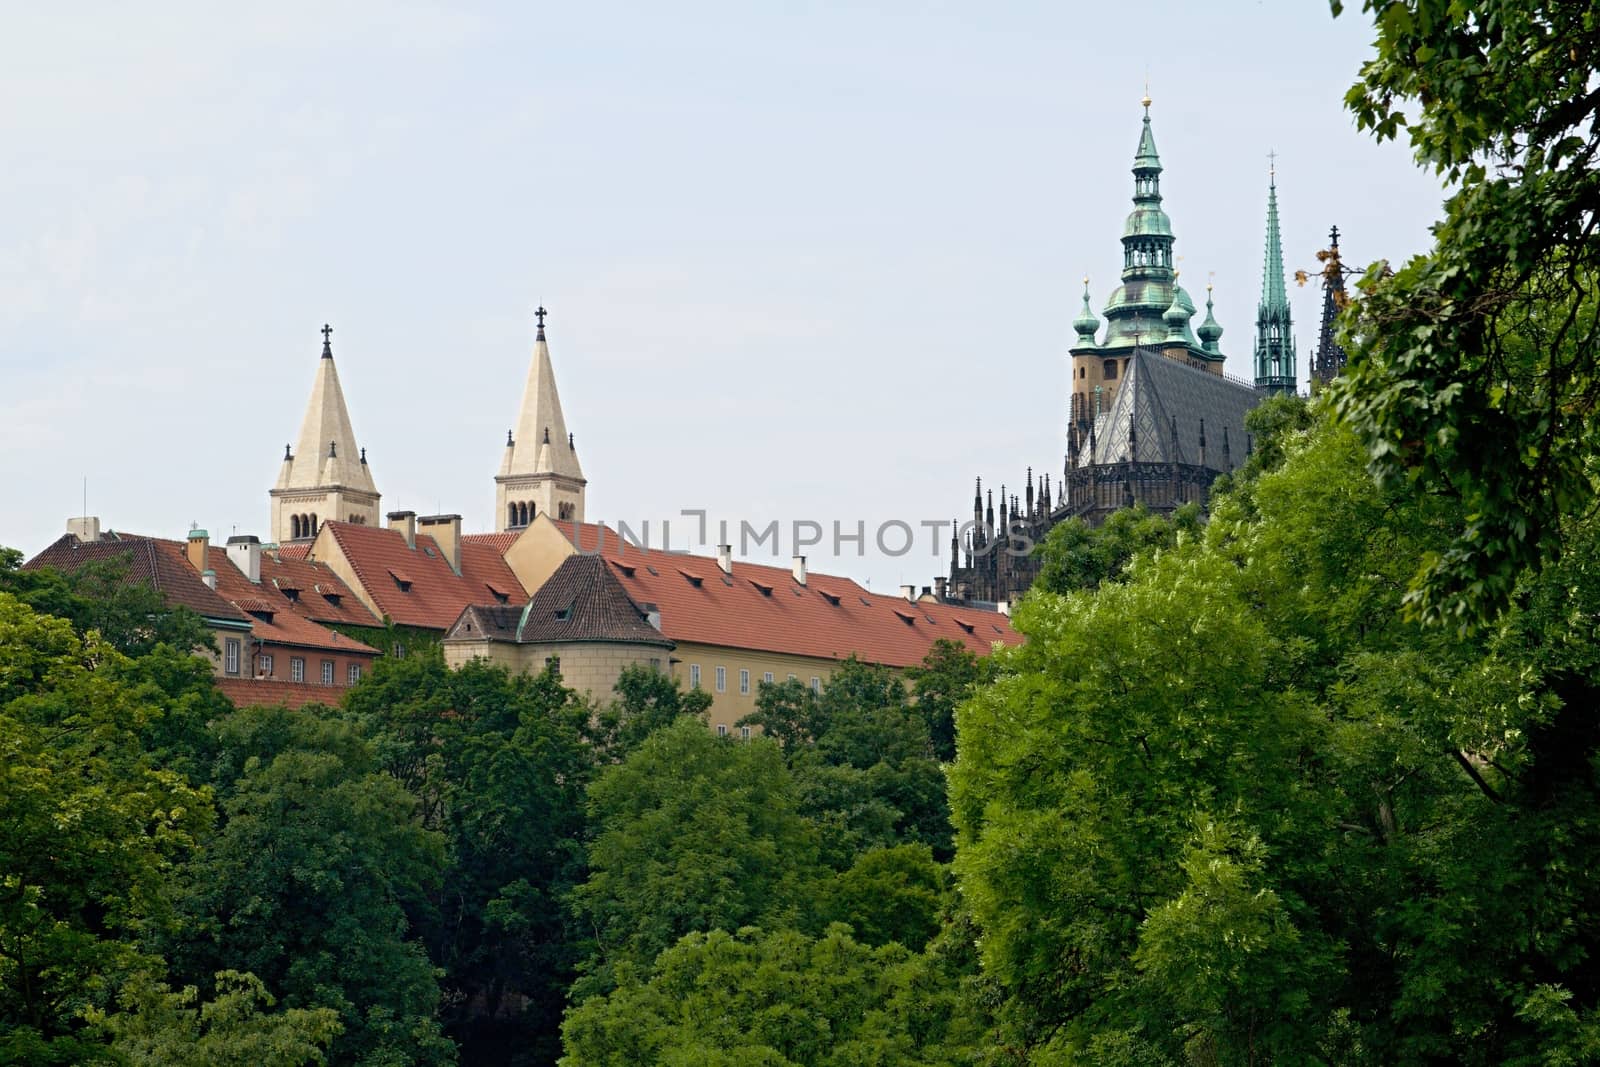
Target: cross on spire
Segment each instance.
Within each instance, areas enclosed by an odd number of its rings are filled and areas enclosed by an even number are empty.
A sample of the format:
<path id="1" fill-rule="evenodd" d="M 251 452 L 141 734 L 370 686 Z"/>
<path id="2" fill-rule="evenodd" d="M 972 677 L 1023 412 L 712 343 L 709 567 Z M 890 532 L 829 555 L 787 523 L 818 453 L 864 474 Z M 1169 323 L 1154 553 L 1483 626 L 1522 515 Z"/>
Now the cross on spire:
<path id="1" fill-rule="evenodd" d="M 1331 227 L 1330 235 L 1331 245 L 1336 248 L 1338 244 L 1339 232 L 1337 225 L 1336 224 Z"/>
<path id="2" fill-rule="evenodd" d="M 544 325 L 544 320 L 548 312 L 542 305 L 537 308 L 535 313 L 538 327 L 542 329 Z"/>
<path id="3" fill-rule="evenodd" d="M 1269 150 L 1268 156 L 1269 162 L 1269 175 L 1275 178 L 1275 161 L 1278 155 L 1275 150 Z"/>
<path id="4" fill-rule="evenodd" d="M 324 345 L 323 356 L 331 358 L 331 335 L 333 331 L 331 325 L 325 324 L 322 328 L 321 332 L 324 338 Z"/>

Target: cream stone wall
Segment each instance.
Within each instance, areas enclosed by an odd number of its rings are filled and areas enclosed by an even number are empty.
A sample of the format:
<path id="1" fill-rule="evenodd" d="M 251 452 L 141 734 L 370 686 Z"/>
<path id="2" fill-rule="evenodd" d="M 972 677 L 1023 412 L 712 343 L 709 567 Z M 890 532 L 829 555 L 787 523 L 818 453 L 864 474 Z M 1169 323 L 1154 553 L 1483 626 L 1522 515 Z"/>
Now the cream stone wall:
<path id="1" fill-rule="evenodd" d="M 444 643 L 446 665 L 456 668 L 477 657 L 517 672 L 540 673 L 552 657 L 558 658 L 561 680 L 565 686 L 603 702 L 613 698 L 615 685 L 624 669 L 632 665 L 652 666 L 666 671 L 671 653 L 667 648 L 626 643 L 584 642 L 518 645 L 508 642 L 462 641 L 452 639 Z"/>
<path id="2" fill-rule="evenodd" d="M 542 587 L 566 559 L 577 551 L 547 514 L 540 513 L 505 552 L 504 559 L 523 587 L 532 594 Z"/>
<path id="3" fill-rule="evenodd" d="M 815 678 L 825 687 L 839 664 L 837 660 L 681 642 L 672 654 L 672 673 L 686 691 L 691 688 L 692 666 L 700 667 L 699 687 L 713 696 L 708 720 L 711 728 L 725 727 L 729 735 L 739 735 L 738 720 L 755 710 L 755 697 L 766 673 L 772 673 L 774 682 L 786 681 L 790 675 L 809 687 Z M 716 670 L 719 666 L 725 668 L 725 686 L 720 692 L 716 685 Z M 750 671 L 748 692 L 741 692 L 740 670 Z"/>
<path id="4" fill-rule="evenodd" d="M 513 527 L 509 520 L 509 504 L 513 502 L 529 503 L 538 515 L 548 515 L 552 518 L 562 518 L 561 511 L 562 505 L 567 505 L 571 514 L 566 518 L 570 521 L 584 522 L 584 499 L 585 483 L 556 474 L 542 473 L 525 475 L 502 475 L 496 477 L 496 510 L 498 526 L 502 531 Z"/>
<path id="5" fill-rule="evenodd" d="M 271 490 L 271 538 L 280 544 L 293 540 L 292 515 L 315 515 L 319 527 L 330 520 L 362 523 L 366 525 L 378 525 L 380 521 L 378 509 L 380 496 L 334 486 L 333 488 Z"/>

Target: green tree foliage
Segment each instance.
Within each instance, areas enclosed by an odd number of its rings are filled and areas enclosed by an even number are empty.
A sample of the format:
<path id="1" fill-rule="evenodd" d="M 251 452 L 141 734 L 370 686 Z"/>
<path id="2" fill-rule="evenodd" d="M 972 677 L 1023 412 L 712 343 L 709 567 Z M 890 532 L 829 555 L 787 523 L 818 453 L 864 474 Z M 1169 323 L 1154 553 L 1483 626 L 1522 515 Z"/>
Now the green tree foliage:
<path id="1" fill-rule="evenodd" d="M 176 774 L 153 765 L 139 740 L 163 712 L 116 680 L 126 658 L 94 634 L 80 638 L 66 621 L 38 614 L 10 594 L 0 593 L 0 1061 L 22 1063 L 77 1063 L 100 1058 L 96 1035 L 86 1030 L 85 1016 L 132 976 L 160 965 L 139 945 L 142 937 L 168 920 L 164 888 L 168 873 L 189 855 L 210 821 L 210 801 Z"/>
<path id="2" fill-rule="evenodd" d="M 328 1062 L 323 1053 L 342 1028 L 336 1011 L 330 1008 L 271 1010 L 276 1002 L 256 976 L 224 970 L 215 976 L 216 997 L 201 1004 L 196 986 L 175 991 L 144 976 L 122 988 L 116 999 L 120 1010 L 112 1014 L 96 1013 L 91 1018 L 111 1040 L 117 1058 L 131 1067 L 300 1067 Z"/>
<path id="3" fill-rule="evenodd" d="M 1146 551 L 1173 547 L 1181 533 L 1193 534 L 1199 528 L 1200 514 L 1197 506 L 1187 505 L 1175 512 L 1171 518 L 1151 513 L 1141 505 L 1113 512 L 1099 527 L 1091 527 L 1080 519 L 1072 518 L 1057 524 L 1038 547 L 1041 568 L 1034 587 L 1056 593 L 1097 588 L 1103 583 L 1117 579 L 1133 557 Z"/>
<path id="4" fill-rule="evenodd" d="M 420 654 L 378 662 L 369 679 L 348 694 L 346 708 L 360 721 L 388 769 L 422 799 L 423 824 L 444 836 L 447 861 L 438 884 L 409 908 L 416 930 L 442 974 L 445 1023 L 469 1062 L 512 1064 L 553 1060 L 564 990 L 573 979 L 577 956 L 564 899 L 583 874 L 584 790 L 596 757 L 585 739 L 591 711 L 551 675 L 516 676 L 478 661 L 449 671 L 438 654 Z M 639 685 L 641 715 L 667 706 L 676 690 Z"/>
<path id="5" fill-rule="evenodd" d="M 746 742 L 713 736 L 700 722 L 686 718 L 651 735 L 623 761 L 604 770 L 589 789 L 589 810 L 594 836 L 589 849 L 589 878 L 574 894 L 576 908 L 593 940 L 587 975 L 574 991 L 577 999 L 609 988 L 619 975 L 643 973 L 659 953 L 690 932 L 758 925 L 783 928 L 799 920 L 816 873 L 817 831 L 798 813 L 795 786 L 776 744 L 763 738 Z"/>
<path id="6" fill-rule="evenodd" d="M 1600 746 L 1597 631 L 1586 620 L 1600 608 L 1600 531 L 1594 519 L 1569 520 L 1560 564 L 1522 577 L 1510 615 L 1472 640 L 1407 622 L 1400 606 L 1418 562 L 1459 536 L 1467 521 L 1457 501 L 1374 484 L 1365 473 L 1367 450 L 1352 431 L 1322 423 L 1286 441 L 1284 463 L 1218 497 L 1203 537 L 1141 561 L 1094 593 L 1034 594 L 1018 613 L 1028 644 L 1002 654 L 999 678 L 959 712 L 961 759 L 951 771 L 958 876 L 980 931 L 986 974 L 998 984 L 1006 1041 L 1037 1063 L 1582 1063 L 1592 1054 L 1600 989 L 1592 974 L 1600 893 L 1589 874 L 1600 861 Z"/>
<path id="7" fill-rule="evenodd" d="M 1360 433 L 1375 474 L 1389 482 L 1408 484 L 1419 494 L 1447 494 L 1462 501 L 1463 527 L 1445 547 L 1420 559 L 1408 604 L 1425 618 L 1470 625 L 1489 620 L 1512 599 L 1522 569 L 1560 554 L 1564 516 L 1580 512 L 1594 501 L 1600 438 L 1600 243 L 1595 206 L 1600 199 L 1600 99 L 1592 80 L 1600 54 L 1600 17 L 1590 5 L 1539 0 L 1362 0 L 1377 27 L 1376 52 L 1345 99 L 1360 126 L 1382 141 L 1407 136 L 1419 162 L 1442 176 L 1451 192 L 1431 251 L 1392 271 L 1376 263 L 1360 284 L 1364 295 L 1344 324 L 1351 365 L 1334 398 L 1341 412 Z"/>
<path id="8" fill-rule="evenodd" d="M 944 763 L 956 757 L 954 719 L 955 709 L 977 686 L 991 678 L 990 660 L 977 655 L 958 642 L 948 639 L 938 639 L 920 664 L 907 669 L 906 676 L 912 685 L 917 709 L 927 723 L 934 757 Z"/>
<path id="9" fill-rule="evenodd" d="M 597 712 L 591 732 L 597 757 L 604 761 L 619 759 L 636 748 L 647 737 L 656 730 L 672 724 L 682 717 L 700 718 L 708 711 L 713 699 L 708 690 L 683 690 L 676 677 L 636 663 L 623 670 L 615 687 L 616 699 L 608 703 Z"/>
<path id="10" fill-rule="evenodd" d="M 438 881 L 443 863 L 443 840 L 419 824 L 416 798 L 381 770 L 372 750 L 352 727 L 312 707 L 294 712 L 278 709 L 244 709 L 219 725 L 218 797 L 225 821 L 203 855 L 183 871 L 181 899 L 186 924 L 175 936 L 170 957 L 191 980 L 233 967 L 253 972 L 288 1008 L 332 1008 L 344 1030 L 332 1043 L 332 1061 L 366 1066 L 453 1063 L 454 1051 L 434 1019 L 440 994 L 423 946 L 412 940 L 402 902 L 419 898 Z"/>
<path id="11" fill-rule="evenodd" d="M 846 928 L 837 924 L 815 939 L 793 930 L 692 933 L 662 955 L 648 978 L 629 971 L 610 995 L 589 998 L 570 1013 L 564 1027 L 567 1054 L 560 1062 L 566 1067 L 631 1067 L 638 1064 L 815 1067 L 914 1067 L 970 1063 L 984 1033 L 981 1024 L 950 981 L 938 973 L 939 959 L 913 955 L 898 944 L 875 949 L 854 941 Z"/>

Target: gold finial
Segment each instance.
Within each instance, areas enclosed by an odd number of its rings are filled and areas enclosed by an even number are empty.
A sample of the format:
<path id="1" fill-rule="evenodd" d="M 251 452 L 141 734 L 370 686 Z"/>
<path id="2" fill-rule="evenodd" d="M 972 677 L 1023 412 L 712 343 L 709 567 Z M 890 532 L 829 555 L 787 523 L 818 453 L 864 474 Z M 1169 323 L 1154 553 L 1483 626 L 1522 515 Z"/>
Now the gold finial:
<path id="1" fill-rule="evenodd" d="M 1148 75 L 1145 80 L 1145 85 L 1144 94 L 1141 101 L 1143 107 L 1148 110 L 1152 102 L 1149 92 Z"/>
<path id="2" fill-rule="evenodd" d="M 1207 289 L 1208 295 L 1213 291 L 1215 272 L 1211 271 L 1208 275 Z"/>
<path id="3" fill-rule="evenodd" d="M 1090 279 L 1089 275 L 1085 274 L 1083 278 L 1083 283 L 1087 289 L 1090 283 Z"/>

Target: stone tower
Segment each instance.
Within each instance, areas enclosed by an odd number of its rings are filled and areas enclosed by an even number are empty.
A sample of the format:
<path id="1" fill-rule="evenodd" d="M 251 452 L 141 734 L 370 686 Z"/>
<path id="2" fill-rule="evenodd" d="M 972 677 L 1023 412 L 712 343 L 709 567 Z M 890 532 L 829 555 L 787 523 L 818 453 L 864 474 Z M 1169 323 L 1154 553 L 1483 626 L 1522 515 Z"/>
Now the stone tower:
<path id="1" fill-rule="evenodd" d="M 1347 271 L 1343 266 L 1338 242 L 1339 232 L 1336 225 L 1330 231 L 1330 248 L 1318 256 L 1323 262 L 1323 301 L 1318 345 L 1311 368 L 1312 387 L 1316 389 L 1330 382 L 1342 372 L 1348 357 L 1336 337 L 1336 321 L 1347 300 L 1344 279 Z"/>
<path id="2" fill-rule="evenodd" d="M 270 492 L 272 538 L 279 543 L 313 538 L 323 521 L 334 520 L 363 524 L 378 523 L 380 495 L 374 484 L 364 449 L 358 449 L 331 349 L 331 326 L 323 326 L 324 344 L 296 446 L 287 446 L 275 487 Z"/>
<path id="3" fill-rule="evenodd" d="M 1296 357 L 1289 304 L 1287 300 L 1275 184 L 1275 166 L 1270 175 L 1262 294 L 1256 322 L 1257 331 L 1254 354 L 1256 388 L 1270 394 L 1295 393 L 1297 389 Z"/>
<path id="4" fill-rule="evenodd" d="M 508 432 L 502 463 L 496 478 L 496 511 L 503 531 L 522 529 L 538 514 L 547 514 L 558 520 L 584 521 L 585 482 L 572 435 L 567 431 L 545 335 L 545 309 L 541 307 L 536 312 L 538 322 L 533 355 L 515 430 Z"/>

